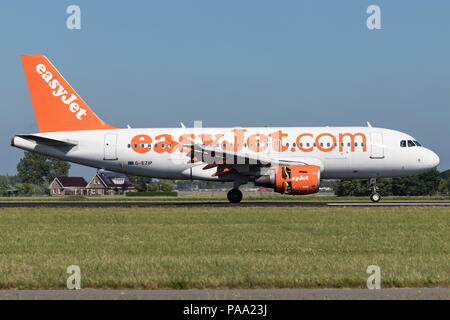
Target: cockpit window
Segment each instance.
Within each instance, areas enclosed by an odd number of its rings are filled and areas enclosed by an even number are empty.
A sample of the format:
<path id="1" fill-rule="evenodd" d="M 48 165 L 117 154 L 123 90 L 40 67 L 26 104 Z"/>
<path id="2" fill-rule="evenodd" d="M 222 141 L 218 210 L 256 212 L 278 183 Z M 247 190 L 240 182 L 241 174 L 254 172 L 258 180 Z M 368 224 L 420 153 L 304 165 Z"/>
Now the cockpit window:
<path id="1" fill-rule="evenodd" d="M 400 145 L 402 147 L 406 147 L 406 140 L 401 140 Z"/>
<path id="2" fill-rule="evenodd" d="M 421 147 L 422 146 L 418 141 L 414 140 L 414 142 L 416 145 L 417 146 Z"/>
<path id="3" fill-rule="evenodd" d="M 414 147 L 415 145 L 413 141 L 411 140 L 406 141 L 408 142 L 408 147 Z"/>

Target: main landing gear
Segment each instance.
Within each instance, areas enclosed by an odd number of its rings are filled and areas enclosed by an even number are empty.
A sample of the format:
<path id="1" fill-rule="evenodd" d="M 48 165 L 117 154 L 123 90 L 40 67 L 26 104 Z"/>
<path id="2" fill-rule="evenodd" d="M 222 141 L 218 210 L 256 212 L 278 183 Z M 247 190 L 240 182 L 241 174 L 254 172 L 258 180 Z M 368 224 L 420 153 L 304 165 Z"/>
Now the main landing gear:
<path id="1" fill-rule="evenodd" d="M 243 196 L 242 192 L 239 189 L 235 188 L 233 189 L 232 189 L 227 193 L 227 197 L 230 203 L 238 203 L 242 200 Z"/>
<path id="2" fill-rule="evenodd" d="M 230 203 L 238 203 L 242 201 L 243 195 L 241 191 L 239 189 L 240 186 L 247 183 L 249 181 L 246 179 L 241 179 L 243 178 L 234 180 L 233 187 L 227 194 L 227 197 Z"/>
<path id="3" fill-rule="evenodd" d="M 370 182 L 372 188 L 372 192 L 370 196 L 370 200 L 373 202 L 379 202 L 381 198 L 381 195 L 377 192 L 376 185 L 376 178 L 372 178 L 371 177 Z"/>

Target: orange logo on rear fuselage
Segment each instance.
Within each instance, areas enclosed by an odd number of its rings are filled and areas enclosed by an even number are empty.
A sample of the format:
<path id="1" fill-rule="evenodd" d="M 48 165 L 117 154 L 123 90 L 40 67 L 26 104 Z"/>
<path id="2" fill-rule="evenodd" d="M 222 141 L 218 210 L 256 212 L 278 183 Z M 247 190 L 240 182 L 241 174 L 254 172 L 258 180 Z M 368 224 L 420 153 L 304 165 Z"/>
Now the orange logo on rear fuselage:
<path id="1" fill-rule="evenodd" d="M 303 152 L 311 152 L 316 149 L 322 152 L 330 152 L 338 147 L 339 152 L 343 152 L 346 139 L 346 146 L 350 147 L 350 151 L 354 153 L 357 144 L 356 140 L 358 136 L 363 153 L 367 151 L 367 146 L 366 135 L 360 132 L 354 133 L 339 133 L 337 137 L 330 133 L 320 133 L 316 137 L 311 133 L 303 133 L 297 136 L 294 143 L 290 149 L 286 143 L 283 143 L 283 139 L 288 137 L 288 134 L 279 130 L 267 135 L 260 133 L 256 133 L 249 135 L 245 140 L 245 129 L 232 129 L 234 144 L 227 141 L 220 141 L 225 135 L 221 133 L 215 134 L 200 134 L 196 137 L 194 133 L 182 134 L 177 142 L 171 134 L 160 134 L 154 137 L 153 151 L 157 153 L 172 153 L 178 150 L 181 152 L 188 152 L 190 149 L 182 146 L 193 144 L 196 138 L 200 139 L 204 145 L 223 150 L 228 150 L 237 152 L 245 147 L 256 153 L 267 151 L 269 149 L 269 138 L 271 138 L 271 149 L 280 153 L 289 150 L 293 152 L 299 150 Z M 143 134 L 135 135 L 131 140 L 131 148 L 138 153 L 146 153 L 152 150 L 152 145 L 153 139 L 149 135 Z"/>

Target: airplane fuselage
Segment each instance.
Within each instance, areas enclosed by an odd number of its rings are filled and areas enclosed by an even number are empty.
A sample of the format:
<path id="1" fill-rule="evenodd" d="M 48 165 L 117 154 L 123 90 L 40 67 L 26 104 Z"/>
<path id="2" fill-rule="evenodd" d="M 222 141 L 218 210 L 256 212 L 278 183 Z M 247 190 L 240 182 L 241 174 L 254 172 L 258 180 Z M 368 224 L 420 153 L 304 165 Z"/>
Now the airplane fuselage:
<path id="1" fill-rule="evenodd" d="M 192 179 L 233 182 L 233 189 L 226 194 L 231 203 L 241 202 L 242 194 L 238 187 L 252 180 L 256 185 L 271 188 L 282 194 L 301 195 L 314 193 L 319 190 L 320 179 L 346 179 L 371 178 L 372 190 L 371 201 L 380 201 L 380 196 L 376 191 L 376 177 L 395 177 L 419 174 L 437 166 L 440 158 L 430 150 L 423 147 L 414 138 L 401 132 L 387 129 L 369 127 L 310 127 L 184 128 L 123 129 L 119 129 L 102 121 L 76 92 L 44 55 L 22 55 L 21 58 L 37 122 L 39 133 L 16 135 L 11 142 L 12 146 L 83 165 L 142 176 L 166 179 Z"/>
<path id="2" fill-rule="evenodd" d="M 14 138 L 12 144 L 25 150 L 37 152 L 65 160 L 93 167 L 157 178 L 176 179 L 191 179 L 220 180 L 205 170 L 192 177 L 191 168 L 199 166 L 199 163 L 191 163 L 186 145 L 195 143 L 221 150 L 227 150 L 260 157 L 288 161 L 298 161 L 318 165 L 323 179 L 352 179 L 363 178 L 396 177 L 418 174 L 437 166 L 439 159 L 431 150 L 421 146 L 408 146 L 408 141 L 416 141 L 413 137 L 395 130 L 369 127 L 254 127 L 252 128 L 182 128 L 124 129 L 93 130 L 39 133 L 34 135 L 72 142 L 77 145 L 70 148 L 55 148 L 18 137 Z M 406 145 L 402 148 L 401 141 L 406 141 Z"/>

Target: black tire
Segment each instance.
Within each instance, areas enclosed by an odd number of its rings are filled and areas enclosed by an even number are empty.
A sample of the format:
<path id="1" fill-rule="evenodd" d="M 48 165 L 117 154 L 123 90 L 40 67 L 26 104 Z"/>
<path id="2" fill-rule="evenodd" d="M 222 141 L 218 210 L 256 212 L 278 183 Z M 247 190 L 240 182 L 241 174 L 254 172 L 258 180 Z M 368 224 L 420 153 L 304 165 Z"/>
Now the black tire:
<path id="1" fill-rule="evenodd" d="M 372 193 L 370 197 L 370 199 L 372 202 L 376 202 L 375 203 L 380 201 L 381 199 L 381 195 L 378 193 Z"/>
<path id="2" fill-rule="evenodd" d="M 227 193 L 227 197 L 230 203 L 238 203 L 242 200 L 243 196 L 242 192 L 238 189 L 232 189 Z"/>

